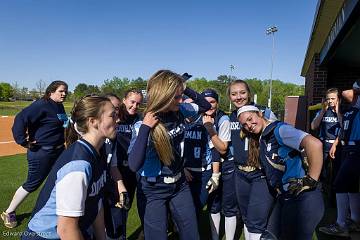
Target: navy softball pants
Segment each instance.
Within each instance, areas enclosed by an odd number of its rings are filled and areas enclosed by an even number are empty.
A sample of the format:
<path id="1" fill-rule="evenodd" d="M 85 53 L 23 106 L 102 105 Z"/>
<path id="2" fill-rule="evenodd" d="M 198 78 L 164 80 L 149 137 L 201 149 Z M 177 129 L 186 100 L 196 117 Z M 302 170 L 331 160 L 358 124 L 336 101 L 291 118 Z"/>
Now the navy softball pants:
<path id="1" fill-rule="evenodd" d="M 274 203 L 274 199 L 269 190 L 269 188 L 265 177 L 260 170 L 256 170 L 251 172 L 245 172 L 236 168 L 234 175 L 235 175 L 235 189 L 237 200 L 238 206 L 239 206 L 242 218 L 249 232 L 254 233 L 263 233 L 266 229 L 267 224 L 271 209 Z"/>
<path id="2" fill-rule="evenodd" d="M 334 183 L 335 193 L 356 193 L 360 192 L 359 184 L 360 176 L 360 146 L 355 146 L 351 148 L 347 147 L 343 147 L 341 154 L 341 161 L 340 168 L 336 176 Z"/>
<path id="3" fill-rule="evenodd" d="M 185 179 L 184 175 L 175 183 L 169 183 L 171 184 L 164 183 L 161 177 L 157 177 L 156 182 L 148 182 L 146 177 L 141 177 L 141 182 L 142 190 L 146 199 L 146 203 L 144 221 L 144 229 L 145 239 L 150 240 L 167 240 L 167 219 L 168 215 L 167 210 L 169 208 L 174 219 L 174 221 L 179 231 L 180 240 L 198 240 L 199 238 L 195 209 L 189 186 Z"/>
<path id="4" fill-rule="evenodd" d="M 21 186 L 28 192 L 33 192 L 39 188 L 39 187 L 48 175 L 53 165 L 57 159 L 64 149 L 63 146 L 59 148 L 35 146 L 27 150 L 28 170 L 28 174 L 26 182 Z"/>
<path id="5" fill-rule="evenodd" d="M 324 213 L 324 204 L 321 192 L 318 187 L 316 190 L 301 193 L 296 197 L 292 196 L 292 197 L 285 194 L 279 195 L 276 200 L 276 203 L 270 217 L 268 224 L 268 230 L 280 239 L 290 240 L 311 240 L 316 227 L 322 218 Z"/>
<path id="6" fill-rule="evenodd" d="M 208 195 L 208 191 L 206 188 L 207 183 L 211 177 L 212 173 L 212 169 L 200 172 L 190 171 L 193 177 L 192 181 L 188 183 L 190 184 L 189 185 L 194 202 L 195 207 L 197 216 L 199 218 L 200 213 L 203 208 L 207 202 L 209 194 Z"/>

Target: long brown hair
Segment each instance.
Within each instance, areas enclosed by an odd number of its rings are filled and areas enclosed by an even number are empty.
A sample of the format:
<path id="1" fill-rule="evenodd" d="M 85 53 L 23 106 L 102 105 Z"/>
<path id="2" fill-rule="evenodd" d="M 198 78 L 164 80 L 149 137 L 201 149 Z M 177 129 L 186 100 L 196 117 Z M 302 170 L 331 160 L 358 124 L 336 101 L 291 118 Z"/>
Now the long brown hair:
<path id="1" fill-rule="evenodd" d="M 258 168 L 260 167 L 260 150 L 259 143 L 260 135 L 262 134 L 257 134 L 251 133 L 242 128 L 240 132 L 240 137 L 241 139 L 248 138 L 249 142 L 248 156 L 247 165 Z M 255 112 L 261 117 L 262 117 L 262 114 L 259 112 Z"/>
<path id="2" fill-rule="evenodd" d="M 87 124 L 88 118 L 93 117 L 99 119 L 103 113 L 103 107 L 106 103 L 111 101 L 107 97 L 93 96 L 85 96 L 74 103 L 74 105 L 72 109 L 71 114 L 70 126 L 66 130 L 66 146 L 68 147 L 74 142 L 80 138 L 82 134 L 88 133 L 88 126 Z"/>
<path id="3" fill-rule="evenodd" d="M 49 100 L 50 98 L 51 93 L 53 93 L 59 88 L 57 87 L 64 86 L 65 86 L 67 92 L 68 87 L 67 83 L 63 81 L 59 80 L 57 80 L 52 82 L 51 82 L 46 89 L 44 94 L 42 98 L 46 100 Z"/>
<path id="4" fill-rule="evenodd" d="M 177 90 L 178 89 L 183 86 L 183 78 L 179 75 L 171 71 L 167 70 L 161 70 L 157 72 L 149 79 L 147 87 L 147 106 L 144 112 L 144 116 L 148 112 L 152 112 L 156 114 L 166 111 L 172 103 Z M 160 122 L 151 130 L 151 138 L 154 143 L 155 148 L 159 158 L 161 162 L 165 165 L 170 165 L 174 158 L 171 144 L 170 137 L 164 124 Z"/>

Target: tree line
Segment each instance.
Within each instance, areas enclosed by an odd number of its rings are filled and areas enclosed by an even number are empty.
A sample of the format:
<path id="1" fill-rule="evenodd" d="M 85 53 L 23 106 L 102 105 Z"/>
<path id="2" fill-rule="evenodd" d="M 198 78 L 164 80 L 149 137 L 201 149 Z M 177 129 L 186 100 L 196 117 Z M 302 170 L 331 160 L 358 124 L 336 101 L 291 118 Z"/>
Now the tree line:
<path id="1" fill-rule="evenodd" d="M 101 86 L 79 83 L 75 88 L 73 92 L 69 92 L 67 101 L 73 101 L 87 94 L 102 94 L 113 93 L 122 98 L 126 90 L 133 89 L 146 90 L 147 80 L 140 78 L 133 79 L 125 78 L 120 78 L 115 76 L 111 79 L 106 79 Z M 230 111 L 230 102 L 227 96 L 226 90 L 229 82 L 236 78 L 235 76 L 219 75 L 216 80 L 209 80 L 205 78 L 196 78 L 188 80 L 188 86 L 199 92 L 203 91 L 204 89 L 211 88 L 217 90 L 219 95 L 220 108 L 227 112 Z M 285 83 L 279 80 L 272 80 L 272 110 L 280 116 L 278 117 L 282 117 L 284 112 L 285 97 L 290 95 L 297 96 L 304 95 L 304 86 L 291 83 Z M 10 99 L 18 99 L 23 100 L 36 99 L 43 95 L 46 86 L 45 81 L 41 80 L 36 83 L 36 88 L 30 91 L 26 88 L 19 88 L 17 84 L 10 85 L 9 83 L 0 83 L 0 101 L 7 101 Z M 253 78 L 254 79 L 245 79 L 249 85 L 252 93 L 257 95 L 257 103 L 266 107 L 269 95 L 270 81 Z"/>

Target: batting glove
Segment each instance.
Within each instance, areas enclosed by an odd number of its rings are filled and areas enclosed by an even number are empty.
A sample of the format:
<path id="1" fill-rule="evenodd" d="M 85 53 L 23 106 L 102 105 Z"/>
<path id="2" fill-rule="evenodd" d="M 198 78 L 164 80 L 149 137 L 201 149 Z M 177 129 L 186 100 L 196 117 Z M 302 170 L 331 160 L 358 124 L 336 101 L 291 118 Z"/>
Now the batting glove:
<path id="1" fill-rule="evenodd" d="M 318 182 L 312 178 L 308 175 L 307 175 L 302 178 L 295 178 L 289 179 L 289 181 L 288 192 L 293 195 L 298 196 L 301 192 L 306 191 L 312 190 L 316 188 Z"/>
<path id="2" fill-rule="evenodd" d="M 209 194 L 217 189 L 219 185 L 219 182 L 221 174 L 220 172 L 218 173 L 212 173 L 212 175 L 208 182 L 207 181 L 206 189 L 208 190 Z"/>

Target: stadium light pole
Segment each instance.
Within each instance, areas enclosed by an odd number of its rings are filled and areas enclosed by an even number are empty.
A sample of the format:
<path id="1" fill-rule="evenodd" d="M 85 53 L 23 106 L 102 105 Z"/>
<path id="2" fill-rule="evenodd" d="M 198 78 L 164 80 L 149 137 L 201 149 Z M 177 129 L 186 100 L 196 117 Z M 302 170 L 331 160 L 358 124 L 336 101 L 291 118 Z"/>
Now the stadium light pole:
<path id="1" fill-rule="evenodd" d="M 273 26 L 266 29 L 266 34 L 268 35 L 272 35 L 272 50 L 271 65 L 270 82 L 269 96 L 268 103 L 268 108 L 271 108 L 272 98 L 272 82 L 273 68 L 274 62 L 275 44 L 275 39 L 274 35 L 278 30 L 279 29 L 275 26 Z"/>
<path id="2" fill-rule="evenodd" d="M 233 76 L 233 71 L 235 67 L 233 67 L 235 66 L 231 64 L 230 67 L 229 83 L 230 85 L 232 74 Z M 229 101 L 229 113 L 231 113 L 231 101 Z"/>

